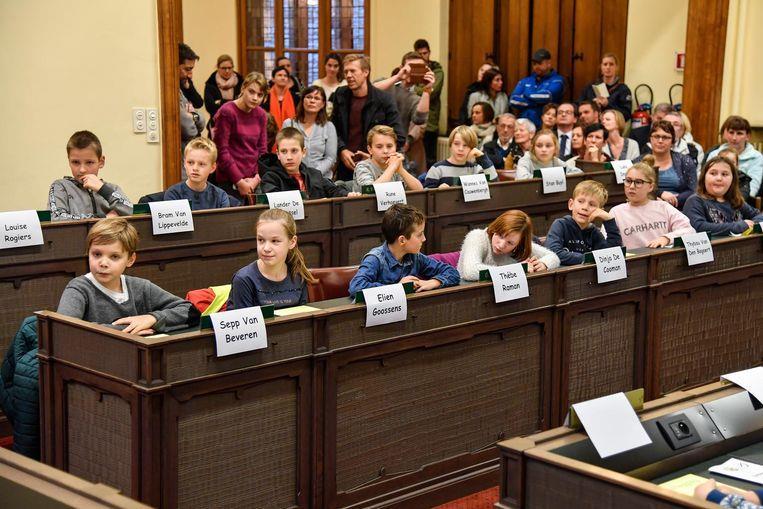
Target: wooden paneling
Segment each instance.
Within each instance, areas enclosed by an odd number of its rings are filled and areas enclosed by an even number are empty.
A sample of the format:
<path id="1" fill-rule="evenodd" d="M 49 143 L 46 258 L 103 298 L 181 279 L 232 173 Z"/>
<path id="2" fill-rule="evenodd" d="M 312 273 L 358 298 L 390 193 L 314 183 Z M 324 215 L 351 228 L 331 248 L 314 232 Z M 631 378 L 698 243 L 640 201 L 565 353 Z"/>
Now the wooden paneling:
<path id="1" fill-rule="evenodd" d="M 573 70 L 572 75 L 568 77 L 568 86 L 571 90 L 573 99 L 577 99 L 581 94 L 585 86 L 600 74 L 599 66 L 602 49 L 602 34 L 605 30 L 602 17 L 602 0 L 575 1 L 575 26 L 573 42 Z"/>
<path id="2" fill-rule="evenodd" d="M 561 0 L 534 0 L 531 21 L 532 26 L 531 45 L 531 53 L 540 48 L 546 48 L 551 54 L 551 58 L 554 68 L 558 68 L 560 31 L 559 30 L 561 22 L 560 12 Z"/>
<path id="3" fill-rule="evenodd" d="M 625 70 L 626 44 L 627 28 L 627 16 L 629 0 L 608 0 L 602 3 L 602 33 L 601 54 L 611 52 L 617 56 L 619 63 L 619 74 L 622 76 Z"/>
<path id="4" fill-rule="evenodd" d="M 684 74 L 683 109 L 691 119 L 694 139 L 707 148 L 715 145 L 718 130 L 722 89 L 724 59 L 729 0 L 689 0 L 686 42 L 686 66 Z"/>
<path id="5" fill-rule="evenodd" d="M 499 66 L 505 70 L 505 77 L 507 93 L 511 93 L 514 86 L 521 78 L 527 75 L 530 56 L 530 32 L 531 0 L 516 0 L 508 2 L 500 2 L 500 44 L 496 51 L 499 56 Z"/>
<path id="6" fill-rule="evenodd" d="M 161 101 L 161 116 L 162 134 L 161 138 L 162 152 L 162 169 L 163 185 L 164 189 L 181 180 L 181 141 L 179 119 L 179 103 L 178 44 L 182 39 L 182 0 L 157 0 L 159 44 Z"/>

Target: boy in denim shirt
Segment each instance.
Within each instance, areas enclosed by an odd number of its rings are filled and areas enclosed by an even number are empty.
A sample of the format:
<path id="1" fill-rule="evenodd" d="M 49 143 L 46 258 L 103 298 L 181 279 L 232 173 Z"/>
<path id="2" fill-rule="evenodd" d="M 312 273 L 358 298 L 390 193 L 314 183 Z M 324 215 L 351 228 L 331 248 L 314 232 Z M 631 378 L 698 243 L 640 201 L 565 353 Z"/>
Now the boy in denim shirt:
<path id="1" fill-rule="evenodd" d="M 356 274 L 350 283 L 349 290 L 351 296 L 365 288 L 376 287 L 390 284 L 412 282 L 416 292 L 457 285 L 460 281 L 459 273 L 454 267 L 432 259 L 419 252 L 426 239 L 424 235 L 425 219 L 423 213 L 414 207 L 403 204 L 395 204 L 385 212 L 382 222 L 382 232 L 386 242 L 365 255 Z"/>

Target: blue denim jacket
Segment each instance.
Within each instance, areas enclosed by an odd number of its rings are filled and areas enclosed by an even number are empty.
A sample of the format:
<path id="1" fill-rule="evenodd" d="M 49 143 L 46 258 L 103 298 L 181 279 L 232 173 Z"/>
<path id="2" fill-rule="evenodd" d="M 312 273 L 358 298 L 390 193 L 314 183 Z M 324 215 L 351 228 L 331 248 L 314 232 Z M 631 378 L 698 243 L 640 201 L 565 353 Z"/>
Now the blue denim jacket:
<path id="1" fill-rule="evenodd" d="M 378 247 L 374 248 L 365 255 L 356 274 L 350 282 L 349 291 L 351 296 L 363 289 L 397 283 L 404 277 L 411 275 L 423 279 L 436 279 L 440 281 L 443 287 L 459 285 L 460 279 L 459 273 L 454 267 L 430 258 L 422 253 L 406 254 L 402 261 L 398 261 L 389 249 L 388 245 L 385 243 Z"/>

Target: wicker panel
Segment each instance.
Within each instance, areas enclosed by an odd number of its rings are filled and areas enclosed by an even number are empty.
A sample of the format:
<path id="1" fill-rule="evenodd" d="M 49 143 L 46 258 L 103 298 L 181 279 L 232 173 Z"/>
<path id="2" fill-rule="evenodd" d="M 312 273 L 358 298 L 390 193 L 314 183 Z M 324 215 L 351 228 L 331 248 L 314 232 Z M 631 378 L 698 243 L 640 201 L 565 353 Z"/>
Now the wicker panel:
<path id="1" fill-rule="evenodd" d="M 128 496 L 131 494 L 131 476 L 132 454 L 130 403 L 112 394 L 103 394 L 84 385 L 72 382 L 66 386 L 66 396 L 68 471 L 72 474 L 92 482 L 103 483 L 118 489 Z"/>
<path id="2" fill-rule="evenodd" d="M 321 260 L 321 255 L 325 245 L 317 242 L 299 242 L 299 248 L 304 256 L 307 267 L 322 267 Z M 330 248 L 330 246 L 325 246 L 325 247 Z"/>
<path id="3" fill-rule="evenodd" d="M 659 260 L 659 278 L 662 282 L 683 278 L 689 278 L 708 273 L 731 269 L 760 262 L 763 257 L 760 239 L 753 238 L 714 245 L 714 262 L 688 267 L 685 253 L 676 253 L 671 256 L 662 256 Z"/>
<path id="4" fill-rule="evenodd" d="M 278 508 L 297 506 L 297 432 L 297 383 L 295 379 L 277 379 L 239 393 L 240 400 L 232 393 L 200 396 L 181 405 L 178 423 L 178 508 L 233 507 Z"/>
<path id="5" fill-rule="evenodd" d="M 189 290 L 230 283 L 235 272 L 256 259 L 256 250 L 253 251 L 223 256 L 200 258 L 195 257 L 176 260 L 168 260 L 162 271 L 157 263 L 153 262 L 141 264 L 139 256 L 137 263 L 128 270 L 128 274 L 148 279 L 167 291 L 183 298 Z"/>
<path id="6" fill-rule="evenodd" d="M 556 213 L 534 215 L 530 214 L 533 225 L 533 233 L 537 236 L 545 236 L 554 220 L 560 217 L 563 217 L 569 212 L 565 211 L 554 212 Z"/>
<path id="7" fill-rule="evenodd" d="M 337 374 L 337 452 L 336 479 L 338 491 L 342 492 L 365 483 L 380 479 L 381 471 L 387 475 L 418 470 L 425 465 L 492 446 L 499 437 L 530 433 L 538 429 L 541 404 L 541 375 L 540 370 L 542 328 L 538 325 L 529 325 L 502 333 L 498 332 L 475 337 L 470 340 L 435 348 L 394 354 L 383 359 L 358 362 L 342 367 Z"/>
<path id="8" fill-rule="evenodd" d="M 34 311 L 46 309 L 51 310 L 57 309 L 60 298 L 66 285 L 71 279 L 71 275 L 57 274 L 23 281 L 18 289 L 15 289 L 12 282 L 0 281 L 0 351 L 4 355 L 14 335 L 25 317 L 32 315 Z"/>
<path id="9" fill-rule="evenodd" d="M 464 238 L 471 228 L 466 225 L 462 225 L 454 224 L 456 225 L 443 226 L 440 233 L 440 244 L 438 248 L 438 252 L 445 253 L 455 251 L 460 251 Z"/>
<path id="10" fill-rule="evenodd" d="M 621 509 L 661 509 L 687 507 L 683 504 L 678 505 L 634 491 L 588 476 L 583 475 L 530 459 L 526 465 L 527 469 L 525 481 L 525 507 L 536 509 L 552 509 L 565 508 L 588 509 L 607 507 Z"/>
<path id="11" fill-rule="evenodd" d="M 598 284 L 595 264 L 589 265 L 587 270 L 579 270 L 568 273 L 565 278 L 564 285 L 564 300 L 571 301 L 591 299 L 599 295 L 605 295 L 620 291 L 647 286 L 648 282 L 647 274 L 648 270 L 648 259 L 632 260 L 627 262 L 627 278 L 603 284 Z"/>
<path id="12" fill-rule="evenodd" d="M 348 260 L 347 265 L 359 265 L 364 255 L 373 248 L 378 246 L 383 242 L 383 238 L 381 234 L 377 235 L 356 237 L 349 240 L 348 251 Z"/>
<path id="13" fill-rule="evenodd" d="M 763 357 L 763 283 L 759 277 L 729 284 L 696 289 L 689 293 L 683 292 L 670 295 L 664 298 L 661 308 L 662 316 L 660 336 L 661 340 L 660 389 L 663 394 L 685 385 L 693 385 L 717 379 L 720 375 L 757 365 Z"/>
<path id="14" fill-rule="evenodd" d="M 572 317 L 570 325 L 570 353 L 567 361 L 569 368 L 569 403 L 574 403 L 633 388 L 634 360 L 637 324 L 639 319 L 638 306 L 634 303 L 626 303 L 597 311 L 581 313 Z"/>

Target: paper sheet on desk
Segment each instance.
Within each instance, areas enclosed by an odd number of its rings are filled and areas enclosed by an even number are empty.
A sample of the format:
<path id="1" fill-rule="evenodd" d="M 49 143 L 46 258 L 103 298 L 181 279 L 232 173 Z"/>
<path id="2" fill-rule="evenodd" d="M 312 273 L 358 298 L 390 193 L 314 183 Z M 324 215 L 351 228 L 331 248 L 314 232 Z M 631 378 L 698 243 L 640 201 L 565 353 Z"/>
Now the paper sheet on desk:
<path id="1" fill-rule="evenodd" d="M 720 377 L 741 387 L 746 390 L 756 398 L 759 402 L 763 403 L 763 366 L 756 367 L 723 375 Z"/>
<path id="2" fill-rule="evenodd" d="M 689 496 L 694 496 L 694 489 L 709 479 L 693 474 L 686 474 L 686 475 L 673 479 L 673 480 L 662 483 L 659 486 L 670 489 L 676 492 Z M 717 483 L 718 487 L 726 491 L 727 491 L 732 487 L 721 483 Z"/>
<path id="3" fill-rule="evenodd" d="M 722 464 L 713 466 L 708 469 L 710 472 L 720 474 L 758 484 L 763 486 L 763 465 L 758 464 L 735 458 L 731 458 Z"/>
<path id="4" fill-rule="evenodd" d="M 630 450 L 652 443 L 624 393 L 619 393 L 575 404 L 572 406 L 600 456 L 604 458 Z"/>
<path id="5" fill-rule="evenodd" d="M 318 308 L 313 307 L 304 305 L 287 308 L 280 309 L 274 311 L 274 315 L 280 317 L 287 316 L 295 314 L 307 312 L 318 311 Z"/>

